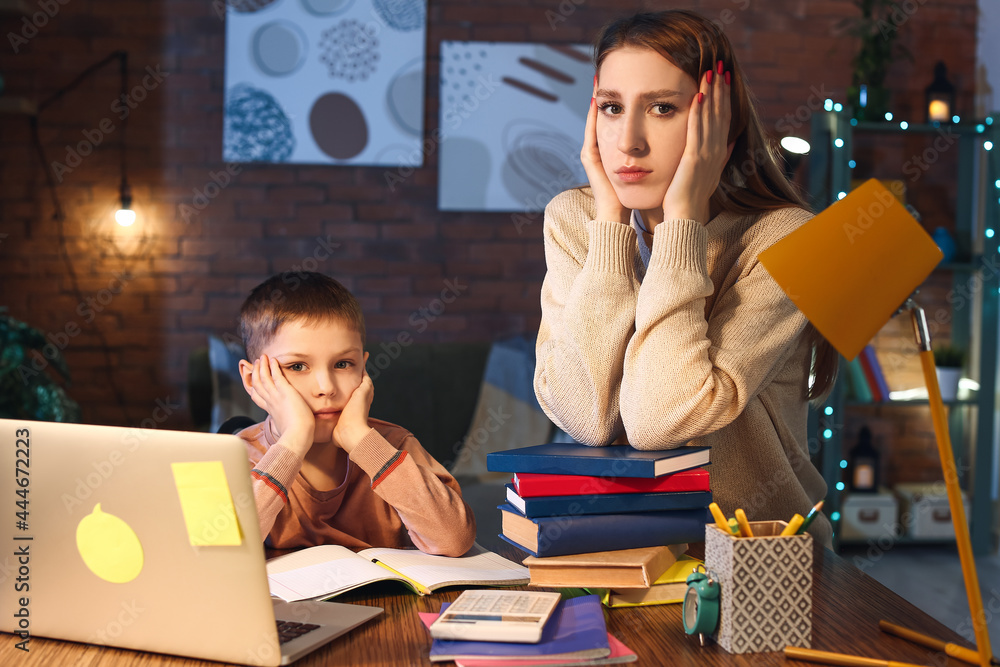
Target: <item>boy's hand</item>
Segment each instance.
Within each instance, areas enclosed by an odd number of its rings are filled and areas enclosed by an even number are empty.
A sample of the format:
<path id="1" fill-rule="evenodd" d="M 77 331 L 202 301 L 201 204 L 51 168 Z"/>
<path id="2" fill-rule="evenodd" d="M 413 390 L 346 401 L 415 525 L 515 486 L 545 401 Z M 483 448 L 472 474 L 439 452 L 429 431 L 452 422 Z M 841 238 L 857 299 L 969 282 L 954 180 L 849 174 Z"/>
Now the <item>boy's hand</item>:
<path id="1" fill-rule="evenodd" d="M 251 377 L 251 390 L 250 395 L 253 401 L 270 415 L 282 444 L 304 457 L 313 443 L 315 424 L 315 417 L 308 405 L 295 388 L 285 379 L 279 364 L 275 359 L 263 355 L 254 361 Z"/>
<path id="2" fill-rule="evenodd" d="M 363 372 L 361 382 L 353 392 L 347 403 L 342 411 L 337 424 L 333 431 L 333 438 L 335 443 L 349 454 L 369 431 L 368 416 L 374 393 L 374 385 L 363 366 Z"/>

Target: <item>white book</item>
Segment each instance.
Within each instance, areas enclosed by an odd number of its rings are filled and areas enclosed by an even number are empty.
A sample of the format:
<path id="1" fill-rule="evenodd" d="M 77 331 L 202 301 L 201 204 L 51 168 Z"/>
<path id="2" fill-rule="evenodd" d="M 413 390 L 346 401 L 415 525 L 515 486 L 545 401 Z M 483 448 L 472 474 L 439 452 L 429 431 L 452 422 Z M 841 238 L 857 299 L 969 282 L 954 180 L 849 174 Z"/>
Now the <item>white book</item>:
<path id="1" fill-rule="evenodd" d="M 414 549 L 370 548 L 356 553 L 341 545 L 322 545 L 308 548 L 271 559 L 266 564 L 271 595 L 289 602 L 327 599 L 375 581 L 400 581 L 422 596 L 442 587 L 464 585 L 511 586 L 528 584 L 530 578 L 528 569 L 477 545 L 461 557 L 430 555 Z"/>

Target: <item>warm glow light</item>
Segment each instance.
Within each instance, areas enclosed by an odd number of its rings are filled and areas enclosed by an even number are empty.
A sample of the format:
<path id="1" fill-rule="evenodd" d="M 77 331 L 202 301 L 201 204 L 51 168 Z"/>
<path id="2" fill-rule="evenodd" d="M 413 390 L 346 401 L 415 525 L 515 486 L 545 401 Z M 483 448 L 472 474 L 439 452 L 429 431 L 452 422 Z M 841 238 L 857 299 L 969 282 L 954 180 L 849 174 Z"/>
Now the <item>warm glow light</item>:
<path id="1" fill-rule="evenodd" d="M 135 210 L 122 208 L 116 211 L 115 215 L 115 219 L 118 224 L 124 227 L 132 225 L 135 221 L 136 215 L 134 211 Z"/>
<path id="2" fill-rule="evenodd" d="M 947 102 L 943 100 L 931 100 L 928 107 L 928 114 L 929 120 L 934 121 L 947 122 L 951 115 L 951 111 Z"/>
<path id="3" fill-rule="evenodd" d="M 785 150 L 795 154 L 807 154 L 810 150 L 810 146 L 809 142 L 801 138 L 792 136 L 788 136 L 781 139 L 780 144 Z"/>

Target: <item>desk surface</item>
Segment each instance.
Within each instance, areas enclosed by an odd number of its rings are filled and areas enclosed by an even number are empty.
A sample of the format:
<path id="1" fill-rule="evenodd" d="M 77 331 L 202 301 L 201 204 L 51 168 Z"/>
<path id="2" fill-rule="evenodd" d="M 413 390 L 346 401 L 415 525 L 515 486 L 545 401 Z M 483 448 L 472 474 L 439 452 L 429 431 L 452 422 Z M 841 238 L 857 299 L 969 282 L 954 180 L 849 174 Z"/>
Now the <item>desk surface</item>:
<path id="1" fill-rule="evenodd" d="M 877 624 L 881 618 L 941 639 L 970 646 L 956 634 L 835 554 L 817 547 L 815 552 L 812 648 L 927 665 L 965 665 L 935 652 L 881 632 Z M 300 667 L 327 665 L 430 665 L 428 655 L 431 641 L 418 616 L 418 612 L 437 612 L 442 601 L 453 601 L 460 591 L 452 588 L 423 598 L 409 592 L 399 584 L 380 583 L 337 597 L 337 601 L 382 606 L 385 613 L 294 664 Z M 786 664 L 782 653 L 731 655 L 711 642 L 701 648 L 696 638 L 683 634 L 680 605 L 675 604 L 645 607 L 606 609 L 607 629 L 639 655 L 637 665 L 757 665 Z M 220 664 L 188 659 L 35 638 L 31 640 L 29 653 L 15 648 L 16 637 L 0 632 L 0 665 L 14 666 L 76 665 L 86 667 L 159 666 L 172 667 Z M 502 555 L 520 560 L 516 548 Z"/>

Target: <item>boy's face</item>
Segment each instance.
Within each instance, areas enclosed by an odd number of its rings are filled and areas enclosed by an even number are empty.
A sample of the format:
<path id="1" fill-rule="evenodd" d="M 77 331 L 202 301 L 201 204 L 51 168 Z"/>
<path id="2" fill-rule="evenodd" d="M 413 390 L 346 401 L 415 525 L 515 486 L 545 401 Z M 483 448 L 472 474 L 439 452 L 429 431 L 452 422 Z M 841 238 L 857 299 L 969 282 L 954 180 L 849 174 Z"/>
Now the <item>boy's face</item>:
<path id="1" fill-rule="evenodd" d="M 363 351 L 360 333 L 337 319 L 330 318 L 316 323 L 293 321 L 281 325 L 273 339 L 262 349 L 262 353 L 277 361 L 286 379 L 305 401 L 315 416 L 314 442 L 329 442 L 340 415 L 355 389 L 360 385 L 367 354 Z"/>

